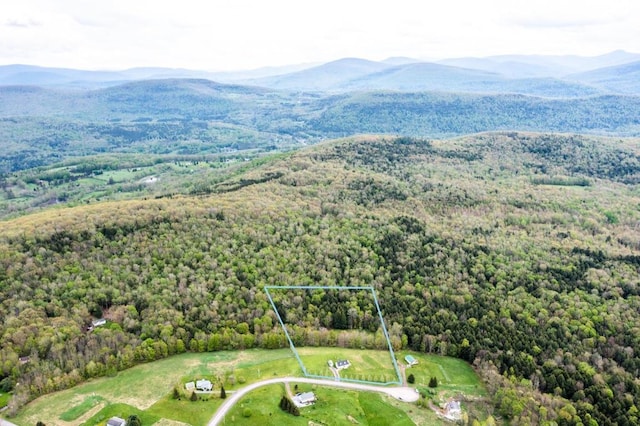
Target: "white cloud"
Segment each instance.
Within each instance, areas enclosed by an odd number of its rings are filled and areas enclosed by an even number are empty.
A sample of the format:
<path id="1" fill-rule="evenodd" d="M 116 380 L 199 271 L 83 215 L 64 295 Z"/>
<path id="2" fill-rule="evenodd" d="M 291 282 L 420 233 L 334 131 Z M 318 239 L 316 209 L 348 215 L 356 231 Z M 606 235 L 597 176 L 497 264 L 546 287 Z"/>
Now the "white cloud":
<path id="1" fill-rule="evenodd" d="M 114 69 L 135 66 L 169 66 L 208 69 L 233 69 L 303 62 L 325 61 L 347 56 L 381 59 L 390 56 L 430 57 L 477 56 L 512 53 L 579 54 L 595 55 L 618 49 L 640 52 L 640 3 L 635 0 L 617 0 L 605 5 L 600 1 L 540 0 L 536 2 L 518 0 L 423 2 L 404 0 L 387 1 L 335 0 L 183 0 L 179 1 L 147 0 L 23 0 L 3 5 L 3 18 L 0 22 L 0 63 L 28 63 L 98 69 Z"/>

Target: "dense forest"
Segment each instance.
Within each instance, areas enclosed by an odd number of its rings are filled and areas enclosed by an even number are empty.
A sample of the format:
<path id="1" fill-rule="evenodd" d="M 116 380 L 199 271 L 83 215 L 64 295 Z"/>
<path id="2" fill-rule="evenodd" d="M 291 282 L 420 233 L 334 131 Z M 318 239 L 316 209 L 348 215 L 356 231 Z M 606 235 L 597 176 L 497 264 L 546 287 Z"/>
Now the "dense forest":
<path id="1" fill-rule="evenodd" d="M 14 413 L 31 398 L 140 363 L 187 351 L 286 347 L 286 341 L 262 288 L 266 285 L 370 285 L 376 289 L 394 346 L 460 357 L 474 364 L 492 392 L 498 413 L 513 424 L 638 425 L 640 398 L 640 290 L 639 283 L 640 251 L 639 208 L 640 146 L 637 141 L 511 132 L 478 134 L 444 141 L 386 137 L 363 137 L 324 144 L 280 156 L 208 186 L 200 195 L 101 203 L 69 208 L 56 208 L 2 222 L 0 229 L 0 389 L 15 391 L 9 411 Z M 276 300 L 297 344 L 378 347 L 382 341 L 368 293 L 327 291 L 281 292 Z M 107 318 L 107 325 L 88 330 L 93 319 Z"/>
<path id="2" fill-rule="evenodd" d="M 39 88 L 28 86 L 0 86 L 0 140 L 4 144 L 0 156 L 0 176 L 22 170 L 59 163 L 72 157 L 98 155 L 106 153 L 191 155 L 216 154 L 230 150 L 290 150 L 331 138 L 364 133 L 386 134 L 441 138 L 477 132 L 519 130 L 545 132 L 573 132 L 627 136 L 640 135 L 640 97 L 625 95 L 596 95 L 573 98 L 533 96 L 507 92 L 499 94 L 428 92 L 357 91 L 338 94 L 279 90 L 231 84 L 223 84 L 201 79 L 165 79 L 134 82 L 97 90 Z"/>

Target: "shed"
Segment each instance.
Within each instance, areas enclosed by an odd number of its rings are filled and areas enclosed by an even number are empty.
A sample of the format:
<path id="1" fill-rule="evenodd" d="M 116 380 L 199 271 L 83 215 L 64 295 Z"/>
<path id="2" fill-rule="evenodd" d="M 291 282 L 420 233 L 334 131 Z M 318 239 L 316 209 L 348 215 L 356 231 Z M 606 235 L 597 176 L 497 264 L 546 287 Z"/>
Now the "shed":
<path id="1" fill-rule="evenodd" d="M 347 360 L 339 360 L 337 361 L 336 361 L 335 365 L 338 370 L 345 369 L 349 367 L 350 367 L 350 362 Z"/>
<path id="2" fill-rule="evenodd" d="M 124 419 L 117 417 L 111 417 L 107 422 L 106 426 L 126 426 L 126 422 Z"/>
<path id="3" fill-rule="evenodd" d="M 418 364 L 418 361 L 411 355 L 406 355 L 405 358 L 405 360 L 409 366 L 412 366 Z"/>

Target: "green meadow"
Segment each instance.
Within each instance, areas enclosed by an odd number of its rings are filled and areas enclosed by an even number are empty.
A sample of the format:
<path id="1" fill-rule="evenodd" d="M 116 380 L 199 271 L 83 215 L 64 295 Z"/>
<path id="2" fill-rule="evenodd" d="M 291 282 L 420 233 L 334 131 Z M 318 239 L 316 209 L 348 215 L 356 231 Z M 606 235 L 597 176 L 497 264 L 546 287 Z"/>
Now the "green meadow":
<path id="1" fill-rule="evenodd" d="M 388 398 L 374 392 L 362 392 L 301 384 L 298 391 L 302 392 L 313 391 L 317 397 L 317 401 L 314 405 L 300 409 L 300 416 L 296 417 L 279 409 L 280 397 L 286 393 L 284 385 L 271 385 L 258 389 L 241 399 L 228 414 L 225 419 L 227 423 L 237 425 L 274 424 L 287 426 L 316 424 L 329 425 L 350 425 L 354 424 L 387 426 L 391 424 L 402 426 L 407 426 L 415 424 L 405 412 L 389 404 Z"/>
<path id="2" fill-rule="evenodd" d="M 340 370 L 340 377 L 345 379 L 383 383 L 394 382 L 399 381 L 398 376 L 394 368 L 390 353 L 389 351 L 367 350 L 361 350 L 341 348 L 323 348 L 321 352 L 313 348 L 303 347 L 297 349 L 301 359 L 305 366 L 308 374 L 313 375 L 329 377 L 334 377 L 328 365 L 329 359 L 335 364 L 337 360 L 348 360 L 351 365 L 346 369 Z"/>
<path id="3" fill-rule="evenodd" d="M 289 349 L 269 350 L 256 349 L 237 352 L 187 353 L 151 363 L 139 365 L 119 373 L 115 376 L 96 379 L 73 388 L 41 397 L 31 402 L 11 421 L 20 426 L 32 425 L 40 421 L 46 424 L 81 425 L 87 426 L 102 425 L 112 416 L 125 418 L 133 414 L 137 415 L 145 426 L 159 422 L 163 425 L 179 422 L 197 426 L 207 424 L 223 401 L 220 397 L 221 385 L 230 393 L 250 383 L 277 377 L 302 376 L 302 372 L 294 356 Z M 298 391 L 314 390 L 319 400 L 315 405 L 302 409 L 300 418 L 280 411 L 278 405 L 280 397 L 285 393 L 285 385 L 273 385 L 260 388 L 245 396 L 227 415 L 226 424 L 274 424 L 291 425 L 316 423 L 321 424 L 341 424 L 382 425 L 389 424 L 400 425 L 423 424 L 441 424 L 430 410 L 398 401 L 377 393 L 361 392 L 300 384 Z M 426 387 L 431 376 L 435 375 L 441 383 L 437 390 L 468 395 L 484 396 L 485 390 L 469 365 L 458 359 L 412 353 L 420 363 L 408 370 L 416 376 L 416 387 Z M 353 365 L 342 373 L 367 376 L 373 368 L 378 375 L 394 373 L 388 351 L 380 351 L 327 348 L 300 348 L 301 353 L 310 365 L 306 368 L 318 368 L 329 359 L 348 359 Z M 190 401 L 190 393 L 183 388 L 186 383 L 201 378 L 208 378 L 215 384 L 211 394 L 197 394 L 197 401 Z M 180 399 L 174 399 L 173 388 L 180 389 Z M 405 351 L 398 354 L 399 363 L 403 363 Z"/>

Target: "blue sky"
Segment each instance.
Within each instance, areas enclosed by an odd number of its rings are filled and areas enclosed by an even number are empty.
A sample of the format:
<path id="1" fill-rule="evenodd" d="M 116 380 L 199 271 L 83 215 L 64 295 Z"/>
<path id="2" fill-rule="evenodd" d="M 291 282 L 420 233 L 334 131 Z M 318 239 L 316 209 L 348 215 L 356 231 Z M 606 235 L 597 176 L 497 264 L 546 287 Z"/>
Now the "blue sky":
<path id="1" fill-rule="evenodd" d="M 569 0 L 489 0 L 475 1 L 451 0 L 440 2 L 398 0 L 388 1 L 368 0 L 182 0 L 178 1 L 148 0 L 19 0 L 4 3 L 0 17 L 0 64 L 18 63 L 90 69 L 121 69 L 139 66 L 157 66 L 212 70 L 234 70 L 291 64 L 324 62 L 345 57 L 357 57 L 378 60 L 393 56 L 433 59 L 468 56 L 479 57 L 500 54 L 572 54 L 592 56 L 619 49 L 640 53 L 640 0 L 581 1 Z"/>

